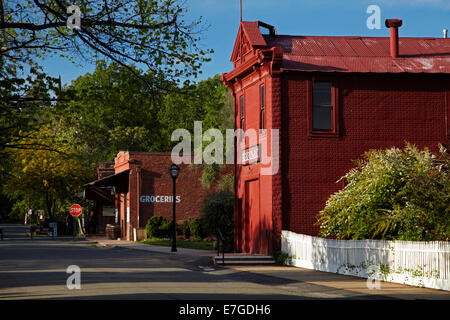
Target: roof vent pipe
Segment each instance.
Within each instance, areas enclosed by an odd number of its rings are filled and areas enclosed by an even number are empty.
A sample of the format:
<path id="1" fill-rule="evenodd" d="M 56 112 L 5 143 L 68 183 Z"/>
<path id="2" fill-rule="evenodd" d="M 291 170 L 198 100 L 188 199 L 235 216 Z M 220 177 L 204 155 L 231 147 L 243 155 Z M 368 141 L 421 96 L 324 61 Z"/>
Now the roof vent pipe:
<path id="1" fill-rule="evenodd" d="M 402 26 L 402 20 L 400 19 L 387 19 L 385 22 L 387 28 L 390 28 L 390 53 L 392 58 L 398 58 L 399 54 L 399 45 L 398 28 Z"/>
<path id="2" fill-rule="evenodd" d="M 445 29 L 443 31 L 444 36 L 442 37 L 445 38 L 446 40 L 448 31 L 449 30 Z"/>

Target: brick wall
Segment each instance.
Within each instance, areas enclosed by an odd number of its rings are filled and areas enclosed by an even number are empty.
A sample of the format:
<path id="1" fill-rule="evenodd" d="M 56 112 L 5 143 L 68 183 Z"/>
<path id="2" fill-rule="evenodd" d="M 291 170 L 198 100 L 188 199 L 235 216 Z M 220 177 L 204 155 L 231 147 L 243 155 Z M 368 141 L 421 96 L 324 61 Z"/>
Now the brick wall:
<path id="1" fill-rule="evenodd" d="M 129 185 L 129 191 L 127 195 L 127 206 L 124 203 L 124 196 L 121 197 L 121 219 L 126 221 L 126 207 L 130 207 L 130 222 L 125 229 L 140 227 L 145 227 L 148 219 L 154 215 L 162 216 L 170 220 L 172 219 L 173 209 L 172 197 L 173 191 L 173 183 L 169 173 L 168 169 L 172 162 L 171 158 L 169 153 L 149 153 L 129 152 L 128 154 L 120 153 L 116 159 L 116 174 L 130 168 Z M 216 189 L 216 184 L 209 189 L 202 187 L 201 182 L 202 168 L 197 166 L 196 167 L 181 163 L 179 176 L 176 182 L 176 195 L 180 198 L 176 205 L 176 217 L 177 221 L 185 220 L 191 217 L 199 217 L 201 214 L 201 205 L 204 198 Z M 222 174 L 231 173 L 233 168 L 228 166 L 223 169 Z"/>
<path id="2" fill-rule="evenodd" d="M 310 235 L 316 235 L 319 227 L 315 225 L 318 212 L 323 209 L 329 196 L 342 188 L 343 184 L 336 184 L 336 181 L 355 165 L 351 161 L 358 158 L 367 150 L 377 148 L 403 147 L 405 140 L 413 143 L 421 148 L 425 146 L 436 152 L 438 148 L 438 142 L 445 144 L 449 142 L 446 133 L 446 95 L 445 90 L 449 90 L 449 82 L 434 78 L 415 76 L 340 75 L 331 79 L 339 89 L 340 94 L 339 109 L 340 118 L 339 122 L 340 134 L 338 138 L 312 137 L 308 131 L 308 104 L 307 82 L 313 78 L 309 75 L 291 74 L 283 78 L 283 107 L 282 111 L 283 127 L 282 134 L 283 148 L 283 229 Z"/>

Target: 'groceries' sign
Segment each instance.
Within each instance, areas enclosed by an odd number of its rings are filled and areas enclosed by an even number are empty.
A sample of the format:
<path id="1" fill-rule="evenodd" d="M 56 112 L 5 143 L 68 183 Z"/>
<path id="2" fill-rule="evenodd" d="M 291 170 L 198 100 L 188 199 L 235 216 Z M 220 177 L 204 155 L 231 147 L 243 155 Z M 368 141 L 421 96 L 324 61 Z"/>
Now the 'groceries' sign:
<path id="1" fill-rule="evenodd" d="M 261 156 L 261 150 L 260 145 L 256 145 L 251 147 L 250 147 L 243 150 L 241 156 L 241 163 L 244 165 L 254 164 L 260 162 Z"/>
<path id="2" fill-rule="evenodd" d="M 143 203 L 173 203 L 173 196 L 169 196 L 157 195 L 158 196 L 151 195 L 153 196 L 147 195 L 144 195 L 140 196 L 140 202 Z M 180 203 L 181 201 L 181 196 L 176 196 L 176 203 Z"/>

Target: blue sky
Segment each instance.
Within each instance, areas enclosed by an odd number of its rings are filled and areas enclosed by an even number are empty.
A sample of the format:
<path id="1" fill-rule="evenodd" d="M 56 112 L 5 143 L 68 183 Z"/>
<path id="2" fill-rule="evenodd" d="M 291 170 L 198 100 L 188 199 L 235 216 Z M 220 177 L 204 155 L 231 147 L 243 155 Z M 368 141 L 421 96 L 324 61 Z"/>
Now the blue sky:
<path id="1" fill-rule="evenodd" d="M 450 0 L 277 0 L 243 0 L 243 18 L 247 21 L 253 21 L 260 20 L 275 26 L 278 34 L 310 35 L 351 36 L 388 36 L 389 32 L 384 25 L 384 20 L 388 18 L 403 18 L 403 25 L 400 30 L 400 36 L 411 37 L 442 37 L 444 27 L 450 30 Z M 199 80 L 230 71 L 233 65 L 229 61 L 239 25 L 239 0 L 184 0 L 189 11 L 188 18 L 197 18 L 201 15 L 210 28 L 202 35 L 201 45 L 206 48 L 212 48 L 215 52 L 212 56 L 212 61 L 203 66 L 203 74 Z M 66 83 L 94 69 L 92 65 L 77 66 L 63 59 L 54 58 L 43 62 L 44 69 L 52 76 L 61 75 L 63 82 Z M 365 12 L 369 5 L 378 5 L 381 10 L 382 29 L 378 30 L 371 30 L 367 28 L 366 22 L 370 15 Z"/>

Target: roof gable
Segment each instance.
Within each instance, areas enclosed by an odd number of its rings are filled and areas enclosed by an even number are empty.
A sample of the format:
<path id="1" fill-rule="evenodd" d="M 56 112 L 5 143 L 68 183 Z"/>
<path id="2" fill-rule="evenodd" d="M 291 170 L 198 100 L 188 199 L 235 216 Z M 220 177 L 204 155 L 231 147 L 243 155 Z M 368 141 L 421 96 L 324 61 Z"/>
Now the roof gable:
<path id="1" fill-rule="evenodd" d="M 258 21 L 254 22 L 241 22 L 236 40 L 231 58 L 231 62 L 235 63 L 243 62 L 244 58 L 248 53 L 257 49 L 267 47 L 267 44 L 259 29 L 259 28 L 262 23 Z"/>

